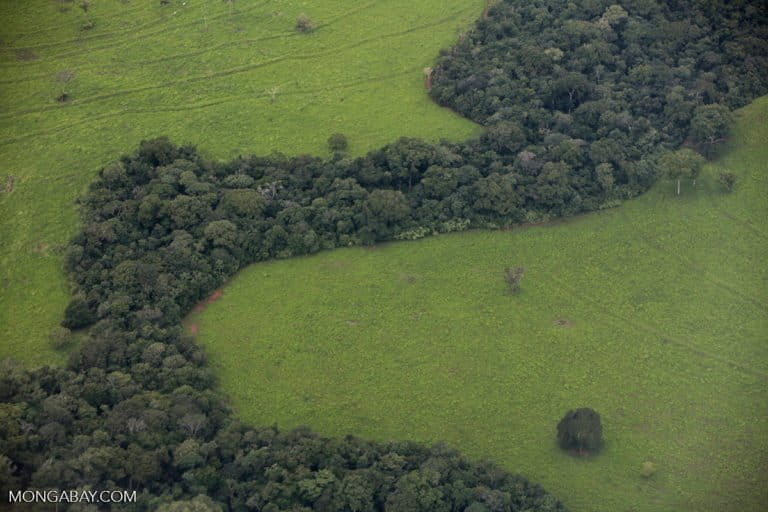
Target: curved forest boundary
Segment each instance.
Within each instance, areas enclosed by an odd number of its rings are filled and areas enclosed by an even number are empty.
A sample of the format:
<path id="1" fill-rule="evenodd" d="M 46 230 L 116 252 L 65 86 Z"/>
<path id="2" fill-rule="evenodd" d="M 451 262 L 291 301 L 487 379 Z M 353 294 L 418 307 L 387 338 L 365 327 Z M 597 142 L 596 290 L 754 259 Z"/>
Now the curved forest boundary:
<path id="1" fill-rule="evenodd" d="M 174 141 L 195 143 L 208 158 L 225 159 L 249 153 L 267 154 L 272 151 L 329 155 L 325 140 L 335 131 L 348 134 L 350 155 L 362 154 L 404 136 L 437 139 L 463 140 L 480 132 L 477 126 L 431 101 L 424 89 L 423 68 L 432 64 L 439 50 L 454 43 L 460 30 L 466 30 L 482 11 L 483 0 L 357 2 L 353 5 L 333 0 L 313 0 L 311 7 L 296 1 L 235 1 L 231 7 L 223 1 L 175 1 L 163 8 L 157 0 L 93 1 L 86 15 L 75 2 L 34 0 L 0 3 L 0 293 L 0 357 L 11 356 L 34 365 L 65 361 L 65 356 L 51 349 L 48 340 L 68 300 L 69 288 L 62 270 L 62 248 L 79 227 L 76 200 L 103 164 L 136 148 L 142 139 L 168 134 Z M 304 10 L 320 26 L 311 35 L 296 34 L 295 19 Z M 96 23 L 92 30 L 80 31 L 86 17 Z M 71 97 L 65 104 L 55 101 L 64 89 Z"/>
<path id="2" fill-rule="evenodd" d="M 422 240 L 336 250 L 313 256 L 255 264 L 238 273 L 216 302 L 187 317 L 186 326 L 198 329 L 197 338 L 239 416 L 258 424 L 307 425 L 327 435 L 354 434 L 382 440 L 403 436 L 425 442 L 441 439 L 473 456 L 487 458 L 531 477 L 563 500 L 574 511 L 621 510 L 630 503 L 639 512 L 678 510 L 759 512 L 768 499 L 764 487 L 768 432 L 766 397 L 768 386 L 768 270 L 760 262 L 768 260 L 768 201 L 764 193 L 768 184 L 768 96 L 739 111 L 727 154 L 705 168 L 697 184 L 676 197 L 674 183 L 660 182 L 648 193 L 619 207 L 543 226 L 447 234 Z M 555 446 L 554 425 L 573 403 L 594 406 L 603 417 L 606 447 L 595 459 L 579 460 L 566 456 Z M 526 268 L 520 294 L 513 297 L 504 284 L 503 269 L 517 264 Z M 715 178 L 725 169 L 738 173 L 739 184 L 732 194 L 724 194 Z M 649 481 L 639 475 L 644 460 L 654 461 L 658 473 Z"/>

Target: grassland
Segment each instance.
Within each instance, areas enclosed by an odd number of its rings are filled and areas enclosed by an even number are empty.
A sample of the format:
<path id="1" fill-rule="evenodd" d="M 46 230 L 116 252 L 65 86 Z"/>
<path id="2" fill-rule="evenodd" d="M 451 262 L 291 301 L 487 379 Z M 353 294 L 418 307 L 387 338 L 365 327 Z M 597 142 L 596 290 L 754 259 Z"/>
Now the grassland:
<path id="1" fill-rule="evenodd" d="M 261 424 L 276 422 L 285 428 L 305 424 L 328 435 L 354 434 L 375 439 L 444 440 L 471 456 L 487 458 L 544 484 L 575 511 L 761 511 L 768 502 L 768 343 L 768 202 L 765 194 L 768 184 L 768 96 L 739 113 L 730 151 L 716 165 L 709 165 L 694 188 L 689 183 L 678 198 L 671 183 L 659 183 L 651 192 L 616 209 L 586 215 L 564 222 L 503 232 L 470 232 L 382 246 L 338 250 L 309 257 L 255 265 L 244 270 L 204 313 L 189 317 L 240 417 Z M 581 460 L 561 453 L 553 441 L 556 422 L 568 408 L 591 405 L 602 414 L 607 447 L 600 455 Z M 505 289 L 503 267 L 523 264 L 526 270 L 521 295 L 512 297 Z M 740 176 L 733 194 L 722 193 L 713 178 L 724 167 Z M 657 464 L 658 474 L 644 481 L 639 470 L 645 459 Z"/>
<path id="2" fill-rule="evenodd" d="M 72 2 L 33 0 L 22 2 L 0 2 L 0 340 L 0 357 L 11 355 L 32 364 L 58 362 L 63 356 L 48 349 L 46 337 L 60 319 L 69 293 L 61 268 L 60 248 L 79 226 L 75 201 L 103 164 L 135 148 L 142 139 L 166 134 L 179 143 L 193 143 L 211 158 L 271 152 L 327 154 L 325 139 L 335 131 L 348 134 L 351 154 L 359 154 L 403 136 L 462 139 L 477 133 L 477 126 L 429 101 L 423 86 L 423 68 L 432 64 L 440 48 L 453 44 L 459 30 L 468 26 L 482 11 L 483 0 L 378 1 L 344 2 L 329 0 L 236 1 L 231 8 L 219 0 L 174 0 L 163 8 L 157 0 L 94 2 L 86 15 Z M 306 12 L 318 26 L 313 34 L 298 34 L 293 27 L 298 13 Z M 81 25 L 92 19 L 96 27 L 83 32 Z M 55 100 L 64 90 L 70 97 L 64 104 Z"/>

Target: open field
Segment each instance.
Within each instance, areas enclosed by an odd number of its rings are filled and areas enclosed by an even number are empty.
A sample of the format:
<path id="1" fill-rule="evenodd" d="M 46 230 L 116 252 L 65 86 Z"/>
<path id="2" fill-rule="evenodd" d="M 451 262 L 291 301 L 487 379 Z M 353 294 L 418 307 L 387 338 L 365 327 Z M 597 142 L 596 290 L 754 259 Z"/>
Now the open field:
<path id="1" fill-rule="evenodd" d="M 575 511 L 761 511 L 768 502 L 768 310 L 768 199 L 768 96 L 740 111 L 730 150 L 716 165 L 708 165 L 695 187 L 685 184 L 682 196 L 674 196 L 674 184 L 660 182 L 651 192 L 620 207 L 549 225 L 502 232 L 469 232 L 368 248 L 343 249 L 308 257 L 251 266 L 224 288 L 222 298 L 188 319 L 188 327 L 195 329 L 240 417 L 259 424 L 305 425 L 329 435 L 353 434 L 376 439 L 444 440 L 472 457 L 485 457 L 540 482 Z M 562 454 L 554 443 L 555 424 L 568 408 L 590 406 L 602 413 L 606 443 L 605 452 L 585 460 Z M 522 264 L 526 270 L 521 295 L 513 296 L 504 288 L 503 268 Z M 733 194 L 721 193 L 714 176 L 724 167 L 738 174 L 739 182 Z M 639 475 L 642 461 L 654 461 L 659 472 L 647 481 Z"/>
<path id="2" fill-rule="evenodd" d="M 278 150 L 290 154 L 328 154 L 324 141 L 335 131 L 348 134 L 351 154 L 359 154 L 403 136 L 464 139 L 478 132 L 476 125 L 431 102 L 423 88 L 423 68 L 432 64 L 440 48 L 452 45 L 460 29 L 468 26 L 482 12 L 483 0 L 340 2 L 335 0 L 236 1 L 231 8 L 224 1 L 174 0 L 164 8 L 155 0 L 94 2 L 86 15 L 73 2 L 33 1 L 0 3 L 0 340 L 0 357 L 10 355 L 33 364 L 61 361 L 62 356 L 48 349 L 46 336 L 61 318 L 69 290 L 61 269 L 60 248 L 77 229 L 76 199 L 104 163 L 136 148 L 140 140 L 166 134 L 176 142 L 196 144 L 208 157 L 219 158 Z M 299 12 L 306 12 L 318 26 L 313 34 L 298 34 L 293 27 Z M 93 30 L 79 30 L 89 18 L 96 22 Z M 65 103 L 55 101 L 63 91 L 70 95 Z"/>

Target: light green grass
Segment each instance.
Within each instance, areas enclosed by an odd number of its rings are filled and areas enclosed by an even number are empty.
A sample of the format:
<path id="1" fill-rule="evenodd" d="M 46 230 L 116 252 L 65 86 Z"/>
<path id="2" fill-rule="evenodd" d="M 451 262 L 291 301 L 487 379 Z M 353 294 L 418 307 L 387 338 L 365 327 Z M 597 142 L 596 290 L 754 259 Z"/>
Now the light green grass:
<path id="1" fill-rule="evenodd" d="M 477 126 L 430 101 L 423 87 L 423 68 L 433 63 L 440 49 L 454 44 L 458 30 L 466 27 L 482 12 L 483 0 L 396 0 L 346 2 L 334 0 L 236 1 L 232 13 L 222 0 L 174 0 L 164 8 L 156 0 L 92 1 L 89 15 L 97 25 L 91 32 L 78 29 L 87 18 L 73 2 L 63 14 L 54 0 L 0 1 L 0 341 L 0 357 L 10 355 L 33 364 L 61 361 L 63 356 L 48 350 L 46 336 L 60 319 L 69 293 L 61 268 L 60 248 L 79 226 L 74 202 L 104 163 L 136 148 L 140 140 L 166 134 L 179 143 L 194 143 L 210 158 L 230 158 L 239 154 L 280 152 L 328 155 L 325 142 L 333 132 L 344 132 L 350 140 L 350 154 L 360 154 L 404 136 L 461 140 L 479 132 Z M 299 12 L 307 12 L 319 27 L 310 35 L 297 34 L 293 25 Z M 75 73 L 66 87 L 73 100 L 63 105 L 53 100 L 62 90 L 55 76 L 63 70 Z M 5 193 L 7 176 L 14 176 L 13 192 Z"/>
<path id="2" fill-rule="evenodd" d="M 376 439 L 444 440 L 470 456 L 487 458 L 542 483 L 576 512 L 762 511 L 768 501 L 768 266 L 768 196 L 768 96 L 740 112 L 732 149 L 717 165 L 709 165 L 694 189 L 689 183 L 678 198 L 671 183 L 661 183 L 647 194 L 616 209 L 594 213 L 552 225 L 501 232 L 471 232 L 367 248 L 342 249 L 309 257 L 249 266 L 224 289 L 223 298 L 187 321 L 199 325 L 198 341 L 204 345 L 239 416 L 258 424 L 308 425 L 327 435 L 353 434 Z M 555 446 L 555 424 L 568 408 L 591 406 L 602 414 L 606 445 L 602 454 L 585 460 L 565 455 Z M 522 264 L 526 271 L 520 296 L 511 296 L 504 287 L 503 268 Z M 740 176 L 735 193 L 721 193 L 713 178 L 724 167 Z M 644 460 L 654 461 L 659 472 L 647 481 L 639 475 Z"/>

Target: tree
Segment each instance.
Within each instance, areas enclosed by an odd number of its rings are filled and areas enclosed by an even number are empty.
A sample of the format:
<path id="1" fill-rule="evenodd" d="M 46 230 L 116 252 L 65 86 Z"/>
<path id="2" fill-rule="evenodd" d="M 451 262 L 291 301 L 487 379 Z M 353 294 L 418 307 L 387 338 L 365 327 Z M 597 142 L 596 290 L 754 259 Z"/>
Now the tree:
<path id="1" fill-rule="evenodd" d="M 298 32 L 305 33 L 309 33 L 315 30 L 316 27 L 314 23 L 308 15 L 302 12 L 297 18 L 295 27 Z"/>
<path id="2" fill-rule="evenodd" d="M 557 437 L 559 445 L 563 450 L 576 450 L 582 455 L 585 451 L 594 452 L 599 450 L 602 445 L 602 428 L 599 414 L 591 408 L 581 408 L 568 411 L 560 421 L 557 426 Z"/>
<path id="3" fill-rule="evenodd" d="M 728 171 L 721 171 L 718 176 L 718 181 L 723 188 L 724 188 L 726 192 L 731 192 L 735 185 L 737 180 L 737 176 L 733 173 Z"/>
<path id="4" fill-rule="evenodd" d="M 62 326 L 68 329 L 77 329 L 85 327 L 92 324 L 96 319 L 94 314 L 84 297 L 81 295 L 77 295 L 70 301 L 65 310 L 64 314 L 64 318 L 61 323 Z"/>
<path id="5" fill-rule="evenodd" d="M 714 156 L 717 144 L 723 141 L 726 136 L 731 120 L 731 111 L 725 106 L 718 104 L 711 104 L 698 107 L 694 112 L 693 118 L 691 122 L 691 128 L 690 135 L 696 143 L 704 146 L 705 154 L 710 158 Z"/>
<path id="6" fill-rule="evenodd" d="M 680 184 L 682 179 L 693 179 L 695 185 L 695 180 L 699 173 L 704 162 L 704 158 L 693 150 L 686 148 L 666 153 L 660 157 L 659 162 L 660 169 L 665 177 L 677 181 L 677 194 L 680 195 Z"/>
<path id="7" fill-rule="evenodd" d="M 505 279 L 512 293 L 515 294 L 519 293 L 520 289 L 520 284 L 523 277 L 525 271 L 523 267 L 519 266 L 514 268 L 505 268 Z"/>
<path id="8" fill-rule="evenodd" d="M 329 147 L 332 151 L 338 152 L 342 152 L 346 150 L 348 146 L 348 142 L 347 138 L 344 134 L 340 133 L 334 133 L 328 138 L 327 143 Z"/>

